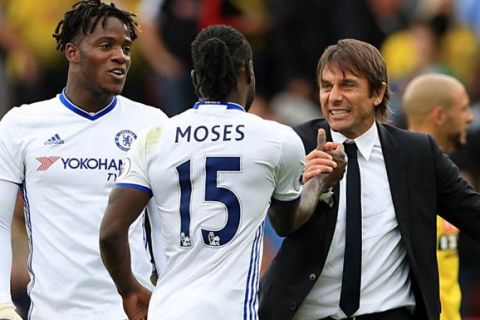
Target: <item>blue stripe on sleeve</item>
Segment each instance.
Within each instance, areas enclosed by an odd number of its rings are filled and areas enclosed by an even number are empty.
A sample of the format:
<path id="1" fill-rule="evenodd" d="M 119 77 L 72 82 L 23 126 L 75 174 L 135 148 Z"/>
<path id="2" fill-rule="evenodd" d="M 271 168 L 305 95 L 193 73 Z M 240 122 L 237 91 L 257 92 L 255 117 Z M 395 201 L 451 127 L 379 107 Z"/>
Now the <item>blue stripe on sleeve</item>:
<path id="1" fill-rule="evenodd" d="M 127 188 L 134 189 L 142 191 L 146 193 L 150 196 L 154 195 L 153 194 L 152 190 L 149 188 L 141 185 L 129 183 L 116 183 L 115 186 Z"/>

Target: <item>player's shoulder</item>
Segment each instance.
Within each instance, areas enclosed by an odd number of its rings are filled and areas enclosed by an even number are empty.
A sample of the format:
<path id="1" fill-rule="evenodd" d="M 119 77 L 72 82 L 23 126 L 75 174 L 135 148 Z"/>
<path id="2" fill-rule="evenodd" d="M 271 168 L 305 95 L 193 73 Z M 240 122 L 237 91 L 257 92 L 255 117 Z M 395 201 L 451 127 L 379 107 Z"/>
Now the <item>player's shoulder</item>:
<path id="1" fill-rule="evenodd" d="M 141 116 L 145 116 L 148 117 L 150 116 L 158 118 L 166 119 L 167 117 L 165 113 L 158 108 L 130 99 L 126 97 L 118 95 L 117 98 L 120 104 L 123 105 L 129 109 L 132 113 L 136 113 Z"/>
<path id="2" fill-rule="evenodd" d="M 140 132 L 138 136 L 133 147 L 130 152 L 133 155 L 139 155 L 139 154 L 151 156 L 155 156 L 159 154 L 158 152 L 154 152 L 153 150 L 157 150 L 164 140 L 165 123 L 166 121 L 159 123 L 146 125 Z"/>
<path id="3" fill-rule="evenodd" d="M 293 132 L 291 127 L 274 120 L 266 119 L 263 118 L 257 115 L 250 113 L 245 113 L 245 115 L 248 119 L 247 121 L 251 122 L 251 123 L 255 124 L 258 129 L 263 130 L 273 131 L 278 132 L 289 133 Z"/>
<path id="4" fill-rule="evenodd" d="M 290 151 L 299 149 L 303 151 L 303 145 L 301 140 L 299 136 L 295 132 L 292 127 L 281 123 L 274 120 L 268 120 L 251 114 L 252 121 L 250 126 L 257 137 L 260 136 L 264 137 L 263 141 L 275 141 L 275 143 L 269 145 L 278 147 L 285 150 L 290 150 Z"/>
<path id="5" fill-rule="evenodd" d="M 44 100 L 12 107 L 4 116 L 1 121 L 4 125 L 9 124 L 23 123 L 30 118 L 34 118 L 40 120 L 41 118 L 50 117 L 59 103 L 58 96 L 50 99 Z"/>

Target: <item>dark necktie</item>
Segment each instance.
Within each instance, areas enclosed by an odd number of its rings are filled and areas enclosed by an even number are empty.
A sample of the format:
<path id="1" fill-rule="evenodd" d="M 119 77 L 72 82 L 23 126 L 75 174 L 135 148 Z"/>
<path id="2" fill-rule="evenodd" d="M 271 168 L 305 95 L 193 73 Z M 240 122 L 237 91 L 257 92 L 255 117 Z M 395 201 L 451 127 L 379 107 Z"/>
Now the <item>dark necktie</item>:
<path id="1" fill-rule="evenodd" d="M 345 142 L 344 147 L 348 158 L 346 188 L 346 228 L 344 264 L 343 269 L 342 285 L 340 299 L 340 307 L 348 318 L 359 308 L 360 297 L 361 267 L 361 232 L 362 234 L 361 218 L 360 177 L 359 168 L 357 160 L 357 147 L 354 142 L 350 143 Z"/>

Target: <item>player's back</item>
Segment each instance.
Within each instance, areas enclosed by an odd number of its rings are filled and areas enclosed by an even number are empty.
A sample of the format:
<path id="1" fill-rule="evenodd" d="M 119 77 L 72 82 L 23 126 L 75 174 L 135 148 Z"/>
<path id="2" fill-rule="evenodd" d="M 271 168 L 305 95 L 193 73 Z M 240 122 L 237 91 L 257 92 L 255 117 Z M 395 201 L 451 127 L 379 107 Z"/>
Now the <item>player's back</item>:
<path id="1" fill-rule="evenodd" d="M 279 201 L 292 201 L 298 199 L 300 189 L 299 180 L 303 166 L 304 151 L 299 137 L 288 127 L 247 113 L 236 104 L 220 105 L 197 104 L 196 107 L 168 120 L 164 126 L 151 129 L 140 142 L 144 143 L 143 148 L 136 148 L 131 157 L 144 159 L 147 179 L 161 215 L 151 217 L 153 228 L 159 228 L 165 241 L 167 262 L 164 273 L 159 280 L 150 305 L 149 317 L 167 319 L 227 319 L 249 317 L 256 318 L 259 266 L 261 261 L 264 219 L 272 198 Z"/>

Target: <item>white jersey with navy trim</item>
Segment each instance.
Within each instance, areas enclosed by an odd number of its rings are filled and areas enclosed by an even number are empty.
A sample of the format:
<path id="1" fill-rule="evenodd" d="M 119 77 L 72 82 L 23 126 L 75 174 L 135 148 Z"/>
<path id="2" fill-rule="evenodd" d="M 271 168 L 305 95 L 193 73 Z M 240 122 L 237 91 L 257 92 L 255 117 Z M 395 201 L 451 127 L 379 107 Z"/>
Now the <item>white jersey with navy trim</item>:
<path id="1" fill-rule="evenodd" d="M 120 171 L 121 165 L 138 133 L 147 126 L 164 121 L 167 117 L 159 110 L 133 101 L 121 96 L 115 97 L 109 105 L 95 114 L 87 113 L 73 105 L 62 93 L 52 99 L 14 108 L 6 114 L 0 123 L 0 179 L 22 185 L 24 194 L 25 216 L 30 247 L 28 266 L 31 278 L 28 289 L 32 302 L 28 319 L 67 319 L 72 320 L 125 319 L 121 298 L 101 261 L 98 242 L 100 224 L 107 204 L 110 191 Z M 148 287 L 152 268 L 145 246 L 142 215 L 131 227 L 130 235 L 133 269 L 139 280 Z"/>
<path id="2" fill-rule="evenodd" d="M 261 262 L 264 220 L 271 200 L 288 202 L 298 201 L 301 189 L 300 179 L 304 164 L 305 153 L 301 140 L 291 128 L 275 122 L 264 120 L 252 114 L 246 113 L 241 106 L 231 103 L 226 104 L 196 103 L 194 108 L 170 119 L 160 126 L 154 126 L 142 134 L 130 152 L 122 174 L 117 181 L 118 186 L 139 189 L 152 194 L 160 215 L 151 215 L 154 255 L 166 254 L 165 269 L 158 281 L 150 303 L 148 318 L 155 319 L 257 319 L 259 268 Z M 165 252 L 159 252 L 155 250 L 157 241 L 165 242 Z"/>

